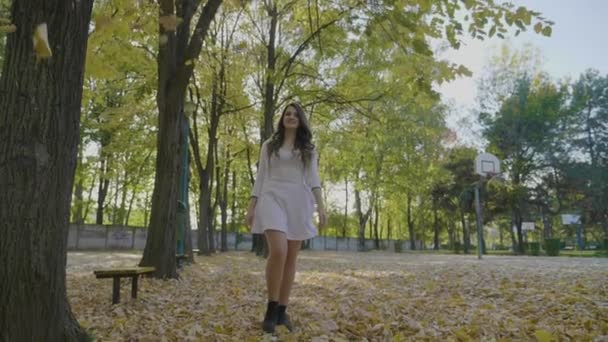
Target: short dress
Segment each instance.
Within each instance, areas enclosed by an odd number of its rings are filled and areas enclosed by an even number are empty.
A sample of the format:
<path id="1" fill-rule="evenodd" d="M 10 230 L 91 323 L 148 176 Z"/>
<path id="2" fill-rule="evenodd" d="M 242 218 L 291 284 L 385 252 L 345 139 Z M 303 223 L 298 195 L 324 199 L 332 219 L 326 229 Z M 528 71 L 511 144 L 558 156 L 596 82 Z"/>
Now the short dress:
<path id="1" fill-rule="evenodd" d="M 261 149 L 257 176 L 254 186 L 252 196 L 257 198 L 252 229 L 253 233 L 263 234 L 265 230 L 276 230 L 284 232 L 288 240 L 307 240 L 317 235 L 317 230 L 313 223 L 314 203 L 313 189 L 321 186 L 318 171 L 318 154 L 314 150 L 310 161 L 305 168 L 302 161 L 300 151 L 281 148 L 269 158 L 268 153 L 268 142 L 264 142 Z"/>

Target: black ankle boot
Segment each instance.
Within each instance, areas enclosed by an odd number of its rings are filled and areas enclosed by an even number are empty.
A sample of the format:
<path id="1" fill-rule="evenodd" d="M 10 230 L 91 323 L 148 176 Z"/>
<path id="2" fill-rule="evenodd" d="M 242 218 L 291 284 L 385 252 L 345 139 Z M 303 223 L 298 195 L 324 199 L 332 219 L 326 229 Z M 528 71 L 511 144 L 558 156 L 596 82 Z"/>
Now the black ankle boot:
<path id="1" fill-rule="evenodd" d="M 286 312 L 286 306 L 284 305 L 278 305 L 278 314 L 277 325 L 284 325 L 290 332 L 294 329 L 293 328 L 288 315 Z"/>
<path id="2" fill-rule="evenodd" d="M 277 324 L 278 318 L 278 301 L 269 301 L 267 305 L 267 309 L 264 320 L 262 326 L 264 332 L 269 333 L 274 333 Z"/>

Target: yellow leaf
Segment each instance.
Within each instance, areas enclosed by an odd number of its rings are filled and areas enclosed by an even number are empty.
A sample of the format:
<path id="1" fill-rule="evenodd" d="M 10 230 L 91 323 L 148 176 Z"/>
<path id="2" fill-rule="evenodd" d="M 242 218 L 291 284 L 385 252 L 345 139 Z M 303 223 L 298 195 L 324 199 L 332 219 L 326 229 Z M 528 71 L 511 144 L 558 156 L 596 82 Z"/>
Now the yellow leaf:
<path id="1" fill-rule="evenodd" d="M 161 35 L 159 38 L 159 43 L 160 45 L 164 45 L 168 42 L 168 38 L 167 35 Z"/>
<path id="2" fill-rule="evenodd" d="M 550 342 L 557 341 L 557 340 L 551 333 L 541 329 L 542 330 L 536 330 L 535 334 L 536 340 L 539 342 Z"/>
<path id="3" fill-rule="evenodd" d="M 175 31 L 177 27 L 183 20 L 182 18 L 177 17 L 174 15 L 168 15 L 166 16 L 162 16 L 159 18 L 159 22 L 166 31 Z"/>
<path id="4" fill-rule="evenodd" d="M 33 38 L 33 45 L 34 51 L 38 59 L 42 59 L 52 57 L 52 52 L 48 40 L 47 23 L 42 23 L 37 26 L 34 33 Z"/>
<path id="5" fill-rule="evenodd" d="M 6 25 L 0 26 L 0 32 L 7 33 L 11 33 L 15 32 L 17 28 L 16 27 L 14 24 L 9 24 L 11 25 Z"/>
<path id="6" fill-rule="evenodd" d="M 467 342 L 467 341 L 471 341 L 471 337 L 467 333 L 465 328 L 461 328 L 457 330 L 456 329 L 455 334 L 456 336 L 458 341 Z"/>
<path id="7" fill-rule="evenodd" d="M 101 30 L 106 27 L 110 25 L 111 21 L 111 17 L 110 17 L 106 15 L 98 15 L 95 20 L 95 26 L 97 30 Z"/>

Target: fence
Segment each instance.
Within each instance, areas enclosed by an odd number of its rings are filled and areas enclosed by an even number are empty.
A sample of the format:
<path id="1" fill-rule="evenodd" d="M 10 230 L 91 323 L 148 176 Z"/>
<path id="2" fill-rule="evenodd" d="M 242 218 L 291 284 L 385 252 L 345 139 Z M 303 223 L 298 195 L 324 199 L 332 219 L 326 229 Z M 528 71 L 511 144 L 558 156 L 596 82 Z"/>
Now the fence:
<path id="1" fill-rule="evenodd" d="M 68 244 L 68 249 L 76 250 L 125 249 L 144 249 L 148 232 L 147 228 L 104 225 L 94 225 L 88 224 L 78 225 L 72 224 L 69 229 Z M 358 251 L 358 239 L 354 238 L 342 238 L 318 236 L 310 240 L 310 249 L 317 250 L 352 251 Z M 243 234 L 227 233 L 227 239 L 228 249 L 244 251 L 251 250 L 252 242 L 252 234 Z M 380 248 L 392 251 L 395 251 L 395 240 L 380 240 Z M 194 249 L 198 248 L 197 243 L 198 230 L 192 230 L 192 241 Z M 366 239 L 365 242 L 366 249 L 375 249 L 375 240 Z M 402 250 L 410 250 L 410 245 L 409 241 L 402 241 Z M 220 234 L 218 231 L 215 236 L 216 248 L 220 247 Z M 421 249 L 422 245 L 421 241 L 416 241 L 416 249 Z"/>

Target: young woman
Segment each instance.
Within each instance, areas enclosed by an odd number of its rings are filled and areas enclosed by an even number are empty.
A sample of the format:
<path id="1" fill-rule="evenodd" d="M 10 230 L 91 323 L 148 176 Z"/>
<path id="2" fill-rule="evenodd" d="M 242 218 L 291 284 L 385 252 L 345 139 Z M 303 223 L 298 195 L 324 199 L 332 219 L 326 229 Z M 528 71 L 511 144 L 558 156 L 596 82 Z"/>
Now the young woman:
<path id="1" fill-rule="evenodd" d="M 293 102 L 285 108 L 278 123 L 277 130 L 270 139 L 263 143 L 261 150 L 257 176 L 246 218 L 248 226 L 252 228 L 253 233 L 265 234 L 269 251 L 266 268 L 266 277 L 268 296 L 267 309 L 262 326 L 264 331 L 270 333 L 274 332 L 276 325 L 285 325 L 291 332 L 292 328 L 286 309 L 296 270 L 296 260 L 302 241 L 314 237 L 317 231 L 312 222 L 314 208 L 313 197 L 316 202 L 320 229 L 326 225 L 326 215 L 322 199 L 318 167 L 318 156 L 312 143 L 312 135 L 303 110 L 299 104 Z"/>

